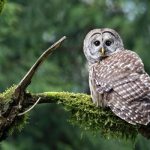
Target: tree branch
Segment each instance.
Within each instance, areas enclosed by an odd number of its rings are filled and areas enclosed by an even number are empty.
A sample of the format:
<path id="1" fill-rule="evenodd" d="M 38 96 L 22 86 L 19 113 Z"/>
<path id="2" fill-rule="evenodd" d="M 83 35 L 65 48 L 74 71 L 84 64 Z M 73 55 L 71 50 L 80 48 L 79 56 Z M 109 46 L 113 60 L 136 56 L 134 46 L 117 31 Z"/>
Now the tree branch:
<path id="1" fill-rule="evenodd" d="M 92 131 L 94 133 L 101 133 L 104 137 L 109 138 L 111 137 L 121 139 L 135 140 L 136 136 L 137 138 L 138 133 L 140 133 L 146 137 L 149 138 L 150 133 L 150 129 L 146 126 L 138 126 L 132 125 L 126 122 L 113 114 L 111 110 L 109 108 L 105 109 L 103 108 L 97 107 L 92 103 L 91 98 L 89 95 L 84 94 L 80 93 L 58 92 L 44 92 L 46 93 L 34 94 L 26 93 L 24 97 L 24 102 L 22 108 L 19 112 L 14 112 L 16 113 L 11 112 L 11 117 L 5 117 L 3 114 L 0 118 L 0 140 L 4 140 L 9 134 L 11 130 L 11 132 L 23 126 L 26 119 L 27 114 L 26 114 L 22 116 L 17 115 L 27 110 L 31 106 L 40 98 L 40 100 L 38 104 L 47 103 L 53 103 L 61 105 L 70 113 L 70 121 L 72 124 L 76 124 L 83 128 L 83 129 Z M 6 101 L 8 105 L 10 103 L 9 108 L 10 106 L 12 109 L 11 102 L 10 98 L 11 100 L 14 90 L 15 92 L 15 87 L 13 87 L 9 89 L 4 93 L 0 95 L 0 100 L 2 101 Z M 3 108 L 8 107 L 4 105 Z M 12 117 L 14 113 L 15 117 Z"/>
<path id="2" fill-rule="evenodd" d="M 94 133 L 100 133 L 104 136 L 108 138 L 113 137 L 113 138 L 124 139 L 124 138 L 133 140 L 137 137 L 139 127 L 129 124 L 123 120 L 113 114 L 111 110 L 109 108 L 105 109 L 103 108 L 97 107 L 93 104 L 90 96 L 85 94 L 78 93 L 58 92 L 46 92 L 44 93 L 38 94 L 28 95 L 26 106 L 34 104 L 36 100 L 37 100 L 39 96 L 41 99 L 38 104 L 45 103 L 54 103 L 64 105 L 62 106 L 66 109 L 65 110 L 69 111 L 71 117 L 70 119 L 71 123 L 76 124 L 77 124 L 84 129 L 92 131 Z"/>
<path id="3" fill-rule="evenodd" d="M 63 37 L 55 43 L 50 47 L 43 53 L 42 54 L 33 65 L 27 73 L 20 82 L 17 86 L 16 89 L 15 94 L 16 98 L 19 96 L 20 92 L 25 91 L 27 87 L 31 82 L 31 80 L 33 77 L 35 73 L 38 69 L 40 66 L 50 54 L 52 54 L 53 51 L 59 47 L 62 42 L 67 38 L 65 36 Z"/>

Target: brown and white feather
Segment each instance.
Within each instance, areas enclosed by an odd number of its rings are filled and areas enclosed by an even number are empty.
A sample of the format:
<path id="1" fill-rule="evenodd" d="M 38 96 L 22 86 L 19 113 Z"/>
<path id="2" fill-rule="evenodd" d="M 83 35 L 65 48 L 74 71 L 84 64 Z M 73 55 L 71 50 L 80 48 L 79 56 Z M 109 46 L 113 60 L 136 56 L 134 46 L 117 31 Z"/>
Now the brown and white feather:
<path id="1" fill-rule="evenodd" d="M 90 88 L 92 93 L 92 98 L 95 103 L 98 102 L 97 105 L 110 107 L 115 114 L 125 120 L 132 124 L 137 124 L 135 123 L 144 124 L 148 124 L 150 120 L 150 109 L 148 110 L 150 107 L 150 78 L 144 70 L 144 66 L 140 58 L 134 52 L 127 50 L 123 50 L 125 51 L 119 51 L 108 57 L 99 63 L 95 63 L 94 65 L 91 65 L 89 80 L 90 82 Z M 101 97 L 101 99 L 98 98 Z"/>

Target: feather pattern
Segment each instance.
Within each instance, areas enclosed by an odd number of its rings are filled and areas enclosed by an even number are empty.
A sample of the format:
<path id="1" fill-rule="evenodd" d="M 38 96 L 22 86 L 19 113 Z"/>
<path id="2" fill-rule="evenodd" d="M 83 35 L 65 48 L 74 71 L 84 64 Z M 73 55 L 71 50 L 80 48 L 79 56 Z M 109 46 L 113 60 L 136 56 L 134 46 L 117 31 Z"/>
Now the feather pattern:
<path id="1" fill-rule="evenodd" d="M 137 124 L 135 123 L 147 125 L 149 123 L 150 119 L 150 109 L 148 112 L 148 108 L 150 108 L 150 78 L 144 70 L 144 66 L 141 60 L 136 53 L 133 52 L 128 50 L 123 50 L 125 51 L 119 51 L 108 57 L 99 63 L 96 63 L 89 67 L 92 67 L 89 79 L 91 84 L 90 88 L 92 85 L 91 91 L 94 91 L 93 100 L 98 106 L 106 106 L 110 107 L 113 112 L 118 116 L 123 119 L 132 124 Z M 99 95 L 101 95 L 101 99 L 99 99 Z"/>

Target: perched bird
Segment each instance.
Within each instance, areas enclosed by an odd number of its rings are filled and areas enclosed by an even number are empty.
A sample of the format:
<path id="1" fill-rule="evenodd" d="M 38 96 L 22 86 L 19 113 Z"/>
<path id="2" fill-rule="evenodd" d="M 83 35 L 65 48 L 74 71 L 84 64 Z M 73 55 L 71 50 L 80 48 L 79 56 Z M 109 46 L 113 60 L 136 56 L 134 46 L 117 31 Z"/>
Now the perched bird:
<path id="1" fill-rule="evenodd" d="M 150 79 L 149 75 L 145 72 L 143 63 L 139 56 L 135 52 L 125 49 L 121 38 L 117 32 L 112 29 L 106 28 L 101 29 L 95 29 L 90 31 L 85 37 L 83 49 L 84 49 L 84 53 L 87 59 L 89 68 L 89 83 L 91 94 L 92 100 L 97 106 L 108 107 L 119 117 L 131 124 L 137 125 L 135 124 L 147 125 L 150 121 Z"/>

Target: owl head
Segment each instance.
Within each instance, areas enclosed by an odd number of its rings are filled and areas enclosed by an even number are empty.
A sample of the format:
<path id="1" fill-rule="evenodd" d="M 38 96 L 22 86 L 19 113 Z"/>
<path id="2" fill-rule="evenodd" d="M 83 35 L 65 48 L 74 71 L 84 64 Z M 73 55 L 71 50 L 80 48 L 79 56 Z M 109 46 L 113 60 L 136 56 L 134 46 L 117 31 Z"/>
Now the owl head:
<path id="1" fill-rule="evenodd" d="M 115 52 L 119 50 L 124 50 L 123 45 L 122 39 L 121 38 L 117 32 L 115 30 L 107 28 L 102 28 L 104 29 L 96 29 L 92 30 L 87 34 L 85 38 L 84 43 L 83 50 L 84 48 L 84 53 L 89 63 L 94 63 L 98 62 L 107 57 L 111 55 Z"/>

